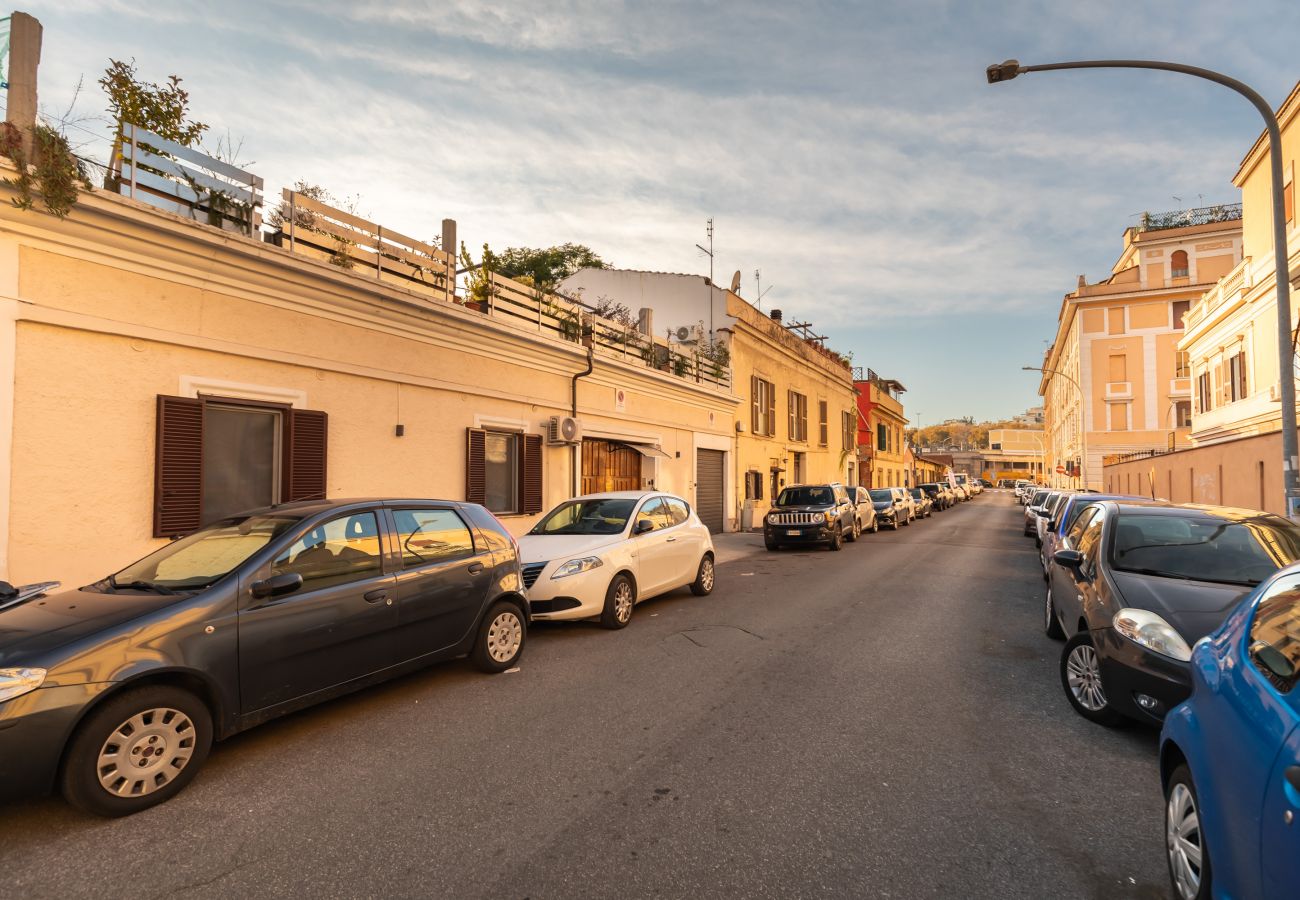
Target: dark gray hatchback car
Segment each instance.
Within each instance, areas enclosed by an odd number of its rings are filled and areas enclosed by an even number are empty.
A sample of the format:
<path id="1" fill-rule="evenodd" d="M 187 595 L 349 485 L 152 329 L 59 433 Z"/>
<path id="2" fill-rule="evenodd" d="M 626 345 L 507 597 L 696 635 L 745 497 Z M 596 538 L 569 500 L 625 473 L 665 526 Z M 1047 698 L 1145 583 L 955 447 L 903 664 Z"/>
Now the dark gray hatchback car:
<path id="1" fill-rule="evenodd" d="M 523 651 L 529 617 L 516 544 L 504 527 L 482 506 L 455 502 L 369 499 L 284 504 L 222 519 L 93 584 L 71 591 L 30 596 L 0 588 L 0 798 L 46 792 L 57 785 L 72 804 L 100 815 L 126 815 L 167 800 L 193 779 L 213 742 L 284 714 L 441 660 L 468 654 L 480 669 L 497 673 L 513 666 Z"/>

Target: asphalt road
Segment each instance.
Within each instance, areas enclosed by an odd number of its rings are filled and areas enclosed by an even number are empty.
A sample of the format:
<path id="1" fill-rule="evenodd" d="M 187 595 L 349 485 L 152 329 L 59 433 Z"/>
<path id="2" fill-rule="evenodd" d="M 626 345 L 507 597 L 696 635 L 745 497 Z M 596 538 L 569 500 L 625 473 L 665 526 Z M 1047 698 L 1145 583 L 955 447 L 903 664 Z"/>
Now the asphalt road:
<path id="1" fill-rule="evenodd" d="M 717 591 L 707 599 L 680 592 L 639 606 L 628 630 L 611 633 L 584 624 L 536 626 L 519 672 L 488 678 L 463 663 L 451 663 L 275 722 L 216 746 L 204 772 L 186 792 L 160 807 L 121 821 L 87 818 L 52 798 L 11 807 L 0 814 L 0 867 L 4 895 L 27 898 L 328 896 L 347 897 L 1150 897 L 1167 897 L 1155 733 L 1138 727 L 1111 732 L 1078 718 L 1063 699 L 1057 676 L 1058 645 L 1040 633 L 1042 585 L 1032 542 L 1020 535 L 1021 514 L 1004 493 L 987 495 L 896 532 L 869 536 L 842 551 L 763 553 L 719 566 Z"/>

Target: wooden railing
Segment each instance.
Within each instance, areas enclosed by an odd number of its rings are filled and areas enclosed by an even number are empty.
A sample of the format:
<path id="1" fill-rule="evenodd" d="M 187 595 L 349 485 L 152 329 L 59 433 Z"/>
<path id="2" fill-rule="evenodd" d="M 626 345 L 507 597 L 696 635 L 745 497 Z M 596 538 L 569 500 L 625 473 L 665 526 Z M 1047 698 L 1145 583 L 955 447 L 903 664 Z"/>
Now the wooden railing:
<path id="1" fill-rule="evenodd" d="M 261 224 L 260 211 L 262 204 L 263 179 L 232 165 L 127 123 L 123 125 L 122 162 L 118 188 L 121 194 L 159 207 L 167 211 L 205 221 L 209 224 L 227 230 L 235 230 L 250 236 L 256 234 Z"/>
<path id="2" fill-rule="evenodd" d="M 437 299 L 450 302 L 455 298 L 455 263 L 451 254 L 429 243 L 423 242 L 295 191 L 284 189 L 281 210 L 282 219 L 280 243 L 292 252 L 323 258 L 335 265 L 362 274 L 372 274 L 374 278 L 430 292 Z"/>
<path id="3" fill-rule="evenodd" d="M 663 371 L 680 378 L 725 388 L 731 384 L 731 372 L 727 353 L 702 351 L 693 345 L 671 343 L 664 338 L 643 334 L 635 326 L 599 316 L 579 300 L 540 290 L 500 275 L 490 274 L 489 279 L 491 287 L 485 307 L 478 311 L 517 327 L 535 330 L 559 340 L 591 347 L 596 354 Z"/>

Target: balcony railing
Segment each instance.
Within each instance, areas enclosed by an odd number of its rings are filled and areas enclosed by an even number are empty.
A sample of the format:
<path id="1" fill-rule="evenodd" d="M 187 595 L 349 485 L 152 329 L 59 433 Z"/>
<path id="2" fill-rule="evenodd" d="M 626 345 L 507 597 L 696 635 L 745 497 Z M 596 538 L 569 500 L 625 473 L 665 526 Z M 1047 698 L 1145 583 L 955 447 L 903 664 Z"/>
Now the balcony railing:
<path id="1" fill-rule="evenodd" d="M 1137 231 L 1145 231 L 1185 227 L 1238 220 L 1242 218 L 1242 203 L 1234 203 L 1158 213 L 1143 212 Z"/>
<path id="2" fill-rule="evenodd" d="M 226 230 L 234 230 L 249 236 L 256 235 L 261 223 L 263 179 L 230 164 L 127 123 L 123 127 L 121 162 L 118 190 L 123 195 Z"/>

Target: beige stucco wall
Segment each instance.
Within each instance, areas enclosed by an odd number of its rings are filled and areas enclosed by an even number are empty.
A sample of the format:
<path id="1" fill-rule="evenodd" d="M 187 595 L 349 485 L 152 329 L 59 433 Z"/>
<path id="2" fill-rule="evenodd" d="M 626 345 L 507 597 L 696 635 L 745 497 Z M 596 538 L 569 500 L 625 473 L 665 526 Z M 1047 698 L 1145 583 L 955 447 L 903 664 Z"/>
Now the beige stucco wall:
<path id="1" fill-rule="evenodd" d="M 250 399 L 268 395 L 329 414 L 328 493 L 332 496 L 402 495 L 464 499 L 466 428 L 505 423 L 539 434 L 551 415 L 568 415 L 571 377 L 586 367 L 585 349 L 351 273 L 97 192 L 84 197 L 68 220 L 17 210 L 0 194 L 0 255 L 17 269 L 0 282 L 0 338 L 13 345 L 15 376 L 0 404 L 12 403 L 12 443 L 0 449 L 0 473 L 11 493 L 0 514 L 0 539 L 5 551 L 0 577 L 16 582 L 55 579 L 74 585 L 102 577 L 163 543 L 151 535 L 156 396 L 198 391 Z M 644 481 L 693 499 L 695 447 L 731 450 L 737 397 L 723 390 L 598 355 L 593 375 L 578 382 L 578 416 L 589 435 L 658 444 L 669 457 L 643 464 Z M 571 496 L 570 448 L 549 446 L 544 452 L 544 506 Z M 505 523 L 517 534 L 529 528 L 536 517 L 508 516 Z"/>
<path id="2" fill-rule="evenodd" d="M 755 525 L 771 505 L 770 472 L 774 467 L 785 470 L 777 476 L 781 484 L 795 484 L 794 453 L 805 453 L 805 482 L 848 481 L 850 465 L 856 465 L 855 454 L 842 451 L 842 416 L 846 411 L 856 415 L 856 399 L 850 370 L 816 351 L 741 298 L 728 292 L 728 314 L 735 320 L 730 345 L 735 387 L 743 400 L 736 410 L 736 483 L 740 485 L 735 502 L 736 515 L 739 519 L 744 501 L 744 473 L 759 472 L 764 480 L 763 499 L 750 501 Z M 774 385 L 776 391 L 774 436 L 754 435 L 751 430 L 750 385 L 753 374 Z M 808 440 L 791 441 L 788 422 L 788 394 L 792 390 L 807 396 Z M 819 401 L 827 401 L 827 444 L 820 444 Z"/>
<path id="3" fill-rule="evenodd" d="M 1101 483 L 1105 490 L 1185 503 L 1190 502 L 1266 510 L 1281 515 L 1285 514 L 1280 462 L 1281 446 L 1280 431 L 1226 443 L 1206 446 L 1105 466 Z"/>

